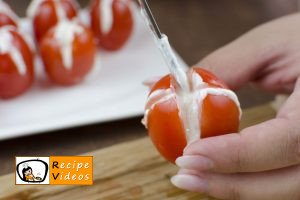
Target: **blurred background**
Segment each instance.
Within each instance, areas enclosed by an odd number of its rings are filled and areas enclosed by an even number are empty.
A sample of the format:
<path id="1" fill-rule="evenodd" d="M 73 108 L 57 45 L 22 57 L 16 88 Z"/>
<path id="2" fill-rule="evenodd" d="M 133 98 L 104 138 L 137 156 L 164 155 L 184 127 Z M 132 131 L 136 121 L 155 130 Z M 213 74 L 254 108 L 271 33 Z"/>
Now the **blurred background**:
<path id="1" fill-rule="evenodd" d="M 233 40 L 254 27 L 258 25 L 278 17 L 297 11 L 297 0 L 184 0 L 150 0 L 148 1 L 162 31 L 168 35 L 173 46 L 186 62 L 189 66 L 196 63 L 207 54 Z M 146 131 L 140 122 L 141 117 L 137 118 L 102 124 L 87 126 L 16 139 L 8 140 L 0 142 L 0 176 L 13 171 L 12 167 L 15 155 L 33 155 L 39 156 L 60 155 L 72 155 L 79 154 L 97 149 L 121 142 L 145 136 Z M 247 108 L 253 106 L 265 103 L 273 99 L 273 95 L 264 92 L 251 86 L 246 86 L 237 92 L 243 108 Z M 6 0 L 20 16 L 24 16 L 30 0 Z M 79 0 L 82 7 L 88 4 L 88 0 Z"/>

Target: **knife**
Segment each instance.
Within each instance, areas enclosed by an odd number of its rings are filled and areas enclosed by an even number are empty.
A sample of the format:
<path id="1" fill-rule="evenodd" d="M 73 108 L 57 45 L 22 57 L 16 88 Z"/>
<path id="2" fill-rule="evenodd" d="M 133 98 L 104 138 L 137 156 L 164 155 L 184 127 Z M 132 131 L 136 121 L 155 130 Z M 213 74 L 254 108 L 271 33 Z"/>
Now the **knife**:
<path id="1" fill-rule="evenodd" d="M 162 34 L 160 30 L 149 6 L 147 2 L 147 0 L 138 0 L 141 10 L 142 15 L 146 23 L 151 30 L 155 38 L 157 44 L 166 62 L 170 72 L 172 75 L 176 85 L 183 91 L 187 91 L 186 92 L 190 91 L 190 88 L 188 80 L 186 71 L 186 67 L 180 64 L 168 40 L 168 37 L 164 34 Z"/>

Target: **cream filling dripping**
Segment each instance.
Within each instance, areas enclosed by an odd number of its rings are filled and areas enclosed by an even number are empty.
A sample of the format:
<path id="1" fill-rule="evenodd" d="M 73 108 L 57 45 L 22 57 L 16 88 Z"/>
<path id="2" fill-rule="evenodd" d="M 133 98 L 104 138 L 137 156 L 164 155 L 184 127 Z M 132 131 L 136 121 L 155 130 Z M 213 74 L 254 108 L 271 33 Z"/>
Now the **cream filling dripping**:
<path id="1" fill-rule="evenodd" d="M 99 0 L 99 24 L 101 28 L 101 32 L 104 34 L 108 34 L 111 30 L 113 25 L 113 4 L 114 0 Z"/>
<path id="2" fill-rule="evenodd" d="M 76 35 L 79 34 L 83 33 L 84 29 L 78 24 L 74 21 L 61 20 L 59 23 L 55 28 L 54 33 L 54 37 L 58 42 L 61 48 L 60 52 L 61 54 L 64 67 L 68 70 L 72 70 L 71 69 L 73 65 L 73 42 L 75 38 Z"/>

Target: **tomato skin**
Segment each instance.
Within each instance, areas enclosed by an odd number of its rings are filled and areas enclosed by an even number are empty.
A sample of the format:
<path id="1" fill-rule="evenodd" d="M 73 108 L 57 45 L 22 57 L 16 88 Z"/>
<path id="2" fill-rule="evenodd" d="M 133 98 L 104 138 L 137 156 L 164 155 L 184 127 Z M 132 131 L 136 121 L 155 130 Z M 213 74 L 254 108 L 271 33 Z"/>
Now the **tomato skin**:
<path id="1" fill-rule="evenodd" d="M 84 29 L 84 33 L 75 35 L 72 48 L 73 62 L 71 69 L 68 69 L 64 66 L 62 56 L 60 51 L 61 47 L 54 37 L 54 28 L 49 31 L 45 36 L 41 42 L 40 49 L 41 56 L 48 76 L 52 81 L 58 84 L 67 86 L 76 84 L 82 81 L 86 75 L 90 72 L 94 64 L 96 53 L 96 46 L 93 34 L 89 28 L 82 26 Z"/>
<path id="2" fill-rule="evenodd" d="M 150 111 L 148 121 L 149 133 L 150 137 L 158 150 L 169 162 L 174 162 L 176 158 L 182 155 L 184 147 L 186 146 L 186 140 L 184 132 L 185 132 L 184 128 L 178 113 L 179 111 L 177 105 L 176 99 L 171 99 L 171 100 L 158 104 Z"/>
<path id="3" fill-rule="evenodd" d="M 37 41 L 39 42 L 47 32 L 48 31 L 58 23 L 59 19 L 56 13 L 56 10 L 55 1 L 51 0 L 44 0 L 40 5 L 33 19 L 33 24 L 35 36 Z M 68 19 L 71 19 L 77 16 L 77 8 L 72 5 L 75 5 L 71 2 L 74 0 L 59 0 L 62 8 L 65 12 L 66 15 Z"/>
<path id="4" fill-rule="evenodd" d="M 239 128 L 239 110 L 236 105 L 232 100 L 225 96 L 217 95 L 219 96 L 212 95 L 208 95 L 203 101 L 201 121 L 201 138 L 204 138 L 216 136 L 232 133 L 236 133 Z"/>
<path id="5" fill-rule="evenodd" d="M 179 111 L 179 103 L 176 99 L 175 92 L 174 97 L 164 101 L 159 101 L 151 105 L 147 104 L 146 109 L 149 109 L 147 115 L 147 124 L 149 135 L 154 144 L 160 153 L 170 162 L 175 163 L 176 158 L 182 155 L 184 149 L 187 143 L 186 135 L 183 121 L 180 116 Z M 239 127 L 240 113 L 238 106 L 233 100 L 226 96 L 222 95 L 214 95 L 208 94 L 199 105 L 199 123 L 201 132 L 199 132 L 199 137 L 204 138 L 237 132 Z M 205 82 L 212 88 L 228 89 L 228 87 L 213 74 L 200 68 L 195 68 L 190 71 L 190 73 L 197 72 Z M 172 89 L 172 79 L 170 75 L 166 75 L 153 86 L 149 95 L 150 99 L 153 93 L 160 90 Z"/>
<path id="6" fill-rule="evenodd" d="M 26 72 L 24 75 L 19 73 L 18 69 L 16 65 L 13 61 L 9 54 L 0 54 L 0 98 L 7 99 L 15 97 L 23 93 L 32 85 L 34 78 L 34 61 L 33 54 L 29 46 L 18 32 L 12 30 L 9 32 L 13 35 L 13 40 L 12 45 L 19 49 L 22 56 L 26 65 Z"/>
<path id="7" fill-rule="evenodd" d="M 15 21 L 5 14 L 4 13 L 0 13 L 0 27 L 6 26 L 9 25 L 7 26 L 12 26 L 17 27 L 17 25 Z"/>
<path id="8" fill-rule="evenodd" d="M 171 76 L 169 75 L 167 75 L 163 77 L 155 84 L 154 84 L 150 91 L 149 95 L 155 91 L 155 90 L 162 89 L 167 89 L 171 87 Z"/>
<path id="9" fill-rule="evenodd" d="M 112 29 L 106 34 L 102 33 L 101 26 L 100 11 L 99 7 L 102 0 L 94 0 L 91 7 L 90 13 L 91 23 L 91 27 L 94 32 L 96 37 L 98 41 L 99 46 L 107 50 L 115 51 L 123 47 L 128 40 L 133 30 L 134 23 L 132 14 L 129 3 L 132 2 L 129 0 L 113 0 L 112 8 L 113 16 L 113 20 Z"/>

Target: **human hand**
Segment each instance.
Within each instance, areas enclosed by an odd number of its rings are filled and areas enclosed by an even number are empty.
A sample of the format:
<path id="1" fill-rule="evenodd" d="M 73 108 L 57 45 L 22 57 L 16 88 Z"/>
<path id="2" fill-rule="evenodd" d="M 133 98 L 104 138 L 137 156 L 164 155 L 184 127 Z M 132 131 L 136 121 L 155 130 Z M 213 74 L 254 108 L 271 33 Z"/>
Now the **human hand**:
<path id="1" fill-rule="evenodd" d="M 181 168 L 177 175 L 172 178 L 172 183 L 180 188 L 197 192 L 203 192 L 220 199 L 246 200 L 300 200 L 300 194 L 300 77 L 300 14 L 295 14 L 270 22 L 255 29 L 213 53 L 200 62 L 200 66 L 204 66 L 221 78 L 233 89 L 238 89 L 246 83 L 251 82 L 269 91 L 280 93 L 292 93 L 277 115 L 276 118 L 245 129 L 237 133 L 199 140 L 186 147 L 183 156 L 177 159 L 176 164 Z"/>

